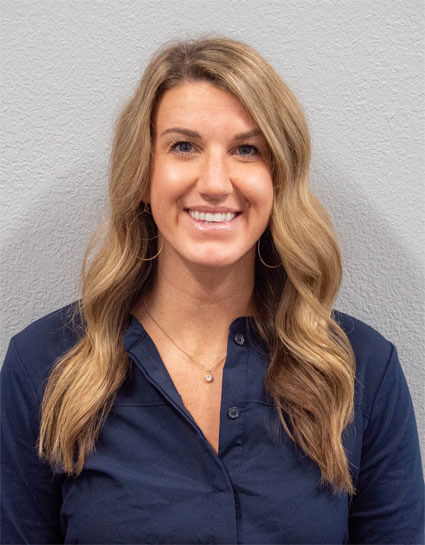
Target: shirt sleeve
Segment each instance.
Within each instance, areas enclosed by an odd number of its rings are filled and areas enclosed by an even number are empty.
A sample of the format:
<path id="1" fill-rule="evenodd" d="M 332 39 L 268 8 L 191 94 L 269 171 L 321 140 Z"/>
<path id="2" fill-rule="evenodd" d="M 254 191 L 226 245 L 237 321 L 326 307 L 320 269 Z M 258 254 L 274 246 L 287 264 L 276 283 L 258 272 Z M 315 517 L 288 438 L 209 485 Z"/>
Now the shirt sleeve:
<path id="1" fill-rule="evenodd" d="M 405 378 L 398 359 L 396 348 L 392 344 L 392 349 L 389 360 L 371 407 L 368 422 L 364 431 L 359 477 L 356 484 L 357 494 L 353 497 L 350 510 L 349 528 L 350 544 L 422 544 L 424 539 L 424 486 L 418 437 L 413 407 Z"/>
<path id="2" fill-rule="evenodd" d="M 61 491 L 58 477 L 54 475 L 49 465 L 38 459 L 36 446 L 38 435 L 40 412 L 40 400 L 18 353 L 14 340 L 12 339 L 0 374 L 1 390 L 1 460 L 2 464 L 1 485 L 1 542 L 9 544 L 26 543 L 31 544 L 64 543 L 60 527 L 60 517 Z"/>

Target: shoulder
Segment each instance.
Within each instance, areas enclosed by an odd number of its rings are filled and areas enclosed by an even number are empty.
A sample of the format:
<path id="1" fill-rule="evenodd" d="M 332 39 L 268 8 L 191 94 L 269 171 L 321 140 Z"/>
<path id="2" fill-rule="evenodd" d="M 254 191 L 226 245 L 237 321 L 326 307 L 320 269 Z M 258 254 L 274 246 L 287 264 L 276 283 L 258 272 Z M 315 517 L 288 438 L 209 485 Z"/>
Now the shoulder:
<path id="1" fill-rule="evenodd" d="M 357 364 L 362 366 L 372 358 L 374 362 L 373 369 L 379 373 L 379 367 L 383 365 L 388 361 L 394 348 L 393 344 L 374 328 L 362 321 L 352 316 L 336 310 L 334 310 L 333 317 L 347 335 L 357 360 Z"/>
<path id="2" fill-rule="evenodd" d="M 12 337 L 4 365 L 5 369 L 9 367 L 21 368 L 35 388 L 40 397 L 46 380 L 57 359 L 70 350 L 78 341 L 83 331 L 81 319 L 78 313 L 78 304 L 74 302 L 47 315 L 33 322 L 21 331 Z"/>
<path id="3" fill-rule="evenodd" d="M 355 317 L 337 310 L 333 310 L 333 316 L 335 320 L 346 333 L 355 352 L 362 354 L 372 348 L 385 353 L 391 351 L 391 343 L 379 332 L 371 326 Z"/>
<path id="4" fill-rule="evenodd" d="M 364 411 L 368 413 L 385 377 L 402 373 L 395 346 L 378 331 L 364 322 L 348 314 L 335 310 L 332 315 L 336 321 L 347 335 L 355 355 L 356 369 L 355 398 L 355 403 L 362 406 Z"/>

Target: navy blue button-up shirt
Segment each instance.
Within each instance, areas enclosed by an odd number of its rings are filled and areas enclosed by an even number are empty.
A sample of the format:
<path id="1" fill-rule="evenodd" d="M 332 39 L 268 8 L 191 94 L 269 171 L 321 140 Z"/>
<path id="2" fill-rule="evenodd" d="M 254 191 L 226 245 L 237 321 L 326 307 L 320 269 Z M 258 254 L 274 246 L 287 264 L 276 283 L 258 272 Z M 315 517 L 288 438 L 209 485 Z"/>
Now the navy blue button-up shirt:
<path id="1" fill-rule="evenodd" d="M 133 364 L 102 429 L 95 450 L 88 457 L 81 475 L 70 479 L 39 460 L 36 453 L 41 403 L 45 382 L 56 359 L 74 345 L 76 338 L 71 326 L 66 324 L 67 307 L 40 319 L 12 339 L 2 372 L 2 543 L 171 543 L 262 544 L 423 543 L 424 489 L 414 411 L 395 347 L 367 325 L 341 312 L 334 315 L 348 335 L 356 355 L 357 369 L 354 422 L 345 430 L 343 438 L 357 492 L 353 499 L 319 485 L 320 469 L 291 442 L 279 424 L 273 401 L 264 391 L 264 376 L 268 363 L 266 349 L 254 335 L 250 318 L 238 318 L 230 325 L 227 353 L 223 374 L 218 456 L 185 406 L 149 335 L 134 317 L 123 341 Z"/>

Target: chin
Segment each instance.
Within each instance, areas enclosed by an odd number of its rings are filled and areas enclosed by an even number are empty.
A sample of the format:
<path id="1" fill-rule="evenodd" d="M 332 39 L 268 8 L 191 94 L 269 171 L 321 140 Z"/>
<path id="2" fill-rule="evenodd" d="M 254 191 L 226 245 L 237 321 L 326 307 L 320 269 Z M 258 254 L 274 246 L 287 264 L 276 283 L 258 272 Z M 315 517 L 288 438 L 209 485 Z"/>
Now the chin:
<path id="1" fill-rule="evenodd" d="M 198 260 L 192 260 L 189 262 L 193 265 L 204 268 L 213 269 L 217 269 L 221 268 L 228 267 L 234 264 L 234 262 L 221 259 L 215 259 L 217 260 L 208 259 L 202 260 L 196 259 Z"/>
<path id="2" fill-rule="evenodd" d="M 240 261 L 243 256 L 238 256 L 235 260 L 235 256 L 228 256 L 218 255 L 214 256 L 210 254 L 206 256 L 192 256 L 187 260 L 192 264 L 201 267 L 216 269 L 230 267 L 240 263 Z"/>

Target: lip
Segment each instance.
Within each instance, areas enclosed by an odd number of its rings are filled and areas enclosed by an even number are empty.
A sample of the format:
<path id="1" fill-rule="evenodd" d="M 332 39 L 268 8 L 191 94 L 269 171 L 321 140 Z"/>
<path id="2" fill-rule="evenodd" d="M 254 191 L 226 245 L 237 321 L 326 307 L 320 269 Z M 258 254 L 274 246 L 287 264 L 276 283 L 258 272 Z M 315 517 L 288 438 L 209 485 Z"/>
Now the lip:
<path id="1" fill-rule="evenodd" d="M 218 207 L 196 206 L 188 206 L 183 209 L 187 212 L 189 210 L 202 212 L 207 213 L 232 213 L 239 214 L 242 212 L 239 210 L 227 207 Z"/>
<path id="2" fill-rule="evenodd" d="M 191 208 L 184 208 L 184 215 L 193 226 L 201 231 L 206 232 L 227 232 L 231 231 L 236 228 L 237 224 L 239 223 L 239 219 L 242 215 L 242 213 L 238 211 L 227 208 L 219 208 L 197 207 Z M 194 210 L 202 212 L 217 213 L 235 213 L 237 214 L 232 220 L 228 221 L 220 222 L 208 223 L 204 221 L 194 219 L 189 213 L 188 210 Z"/>

